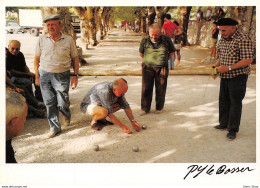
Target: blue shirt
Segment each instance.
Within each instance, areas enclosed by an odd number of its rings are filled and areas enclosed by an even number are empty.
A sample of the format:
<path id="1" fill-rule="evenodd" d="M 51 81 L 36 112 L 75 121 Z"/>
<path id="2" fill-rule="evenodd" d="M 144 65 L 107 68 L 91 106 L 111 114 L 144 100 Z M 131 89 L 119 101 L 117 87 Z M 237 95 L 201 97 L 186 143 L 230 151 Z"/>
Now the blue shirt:
<path id="1" fill-rule="evenodd" d="M 112 113 L 113 112 L 113 108 L 112 105 L 118 103 L 121 107 L 123 109 L 129 109 L 130 107 L 124 96 L 118 97 L 113 93 L 113 83 L 111 82 L 103 82 L 96 85 L 90 89 L 83 99 L 80 105 L 80 108 L 83 113 L 86 113 L 87 108 L 89 104 L 105 107 L 108 111 L 108 113 Z"/>

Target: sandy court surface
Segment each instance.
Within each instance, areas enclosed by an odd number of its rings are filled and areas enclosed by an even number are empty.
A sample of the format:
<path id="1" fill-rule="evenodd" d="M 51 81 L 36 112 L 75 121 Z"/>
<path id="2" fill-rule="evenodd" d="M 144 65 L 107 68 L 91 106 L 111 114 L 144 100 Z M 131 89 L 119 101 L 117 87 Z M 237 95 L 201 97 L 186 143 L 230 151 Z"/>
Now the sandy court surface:
<path id="1" fill-rule="evenodd" d="M 141 76 L 135 76 L 141 73 L 141 59 L 138 55 L 139 42 L 141 38 L 133 33 L 125 33 L 121 31 L 114 31 L 96 47 L 92 47 L 87 50 L 83 49 L 84 58 L 88 61 L 88 66 L 80 68 L 80 73 L 93 76 L 80 76 L 78 88 L 70 91 L 72 122 L 70 127 L 62 127 L 62 134 L 52 139 L 45 139 L 49 130 L 49 125 L 46 119 L 28 119 L 22 134 L 13 140 L 13 145 L 16 152 L 16 158 L 19 163 L 194 163 L 207 162 L 230 163 L 256 163 L 256 77 L 255 73 L 249 77 L 246 96 L 244 102 L 240 131 L 235 140 L 231 142 L 226 139 L 227 131 L 214 130 L 213 126 L 218 124 L 218 106 L 219 78 L 214 80 L 208 76 L 186 75 L 187 76 L 173 75 L 169 76 L 165 108 L 162 114 L 154 114 L 154 102 L 151 113 L 145 116 L 139 116 L 141 92 Z M 93 131 L 89 126 L 91 117 L 82 113 L 79 108 L 80 102 L 89 89 L 96 84 L 103 81 L 112 81 L 119 77 L 123 77 L 129 82 L 129 88 L 126 97 L 133 111 L 136 120 L 141 124 L 147 125 L 147 129 L 140 132 L 134 132 L 130 135 L 126 134 L 117 126 L 107 126 L 101 131 Z M 196 74 L 210 70 L 211 65 L 201 63 L 202 59 L 209 55 L 210 49 L 194 46 L 181 48 L 182 59 L 181 67 L 169 72 L 173 74 L 178 73 Z M 6 39 L 6 47 L 10 39 L 18 39 L 22 42 L 21 50 L 25 56 L 27 64 L 32 72 L 35 45 L 37 38 L 26 34 L 7 34 Z M 129 126 L 131 125 L 123 110 L 114 114 L 124 123 Z M 139 152 L 132 152 L 132 145 L 139 145 Z M 100 151 L 93 151 L 93 145 L 99 145 Z M 134 76 L 115 76 L 117 74 Z M 111 76 L 95 76 L 96 75 L 113 75 Z"/>
<path id="2" fill-rule="evenodd" d="M 133 134 L 129 135 L 125 133 L 116 125 L 104 127 L 102 131 L 95 131 L 91 129 L 89 125 L 91 117 L 80 112 L 79 106 L 82 99 L 88 90 L 95 84 L 104 81 L 112 81 L 119 76 L 85 76 L 79 78 L 79 84 L 77 90 L 70 90 L 70 96 L 72 116 L 72 122 L 70 127 L 62 127 L 62 134 L 52 139 L 46 139 L 46 136 L 49 131 L 49 126 L 46 119 L 28 119 L 22 134 L 13 140 L 13 145 L 16 152 L 16 158 L 19 163 L 196 163 L 212 162 L 227 163 L 231 162 L 238 163 L 256 163 L 256 75 L 249 76 L 246 96 L 243 102 L 243 111 L 240 130 L 235 141 L 228 141 L 226 138 L 227 131 L 220 131 L 213 128 L 218 122 L 218 103 L 219 79 L 214 80 L 206 76 L 196 76 L 169 76 L 165 107 L 163 113 L 158 115 L 153 113 L 155 104 L 153 102 L 151 113 L 145 116 L 139 116 L 140 106 L 141 80 L 141 76 L 123 76 L 129 82 L 129 88 L 126 97 L 133 111 L 136 120 L 141 124 L 147 125 L 147 129 L 140 132 L 133 131 Z M 114 113 L 126 125 L 131 125 L 123 110 Z M 139 152 L 132 152 L 132 145 L 139 145 Z M 96 152 L 91 148 L 96 144 L 100 146 L 100 151 Z"/>

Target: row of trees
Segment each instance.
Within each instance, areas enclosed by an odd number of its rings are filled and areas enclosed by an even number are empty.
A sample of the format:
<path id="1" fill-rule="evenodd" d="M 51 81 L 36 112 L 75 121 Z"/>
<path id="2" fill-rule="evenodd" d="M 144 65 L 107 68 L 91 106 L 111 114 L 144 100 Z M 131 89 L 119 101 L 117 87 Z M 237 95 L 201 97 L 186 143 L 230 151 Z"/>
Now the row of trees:
<path id="1" fill-rule="evenodd" d="M 140 33 L 147 33 L 148 27 L 157 20 L 158 24 L 162 26 L 164 22 L 164 17 L 167 12 L 171 9 L 177 7 L 169 7 L 164 7 L 40 7 L 42 12 L 42 16 L 45 17 L 50 14 L 59 13 L 62 17 L 64 28 L 63 32 L 75 36 L 73 29 L 70 23 L 70 18 L 71 10 L 75 12 L 79 16 L 80 20 L 81 34 L 81 38 L 82 42 L 85 42 L 87 46 L 94 46 L 98 44 L 97 35 L 100 36 L 101 41 L 110 29 L 114 27 L 116 21 L 127 21 L 128 25 L 134 30 L 137 26 Z M 179 22 L 182 30 L 187 33 L 189 19 L 189 15 L 192 7 L 178 7 Z M 186 44 L 187 36 L 184 36 L 184 44 Z"/>
<path id="2" fill-rule="evenodd" d="M 164 17 L 167 13 L 171 13 L 173 10 L 177 13 L 176 20 L 179 22 L 181 30 L 183 31 L 183 44 L 186 45 L 188 41 L 187 40 L 187 33 L 191 12 L 197 10 L 198 7 L 185 6 L 175 7 L 171 7 L 167 6 L 163 7 L 89 7 L 36 7 L 41 9 L 43 18 L 50 14 L 57 14 L 55 13 L 61 14 L 64 27 L 63 32 L 71 35 L 75 36 L 71 22 L 70 16 L 72 12 L 77 15 L 78 15 L 80 19 L 81 37 L 82 42 L 86 43 L 87 47 L 88 45 L 94 46 L 98 44 L 98 39 L 102 40 L 109 30 L 114 27 L 116 21 L 127 21 L 127 24 L 134 30 L 137 26 L 140 33 L 146 34 L 149 26 L 156 21 L 161 27 L 164 22 Z M 245 32 L 249 34 L 252 29 L 252 20 L 256 13 L 256 7 L 242 6 L 232 6 L 228 7 L 221 7 L 226 11 L 226 16 L 231 17 L 239 21 L 241 29 Z M 16 6 L 11 8 L 17 8 Z"/>

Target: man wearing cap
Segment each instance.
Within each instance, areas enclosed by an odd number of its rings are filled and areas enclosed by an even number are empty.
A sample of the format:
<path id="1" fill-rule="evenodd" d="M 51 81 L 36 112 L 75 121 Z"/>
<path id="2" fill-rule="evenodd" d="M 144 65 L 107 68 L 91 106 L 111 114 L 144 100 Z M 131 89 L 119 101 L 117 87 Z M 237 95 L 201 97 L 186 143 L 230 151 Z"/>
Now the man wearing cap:
<path id="1" fill-rule="evenodd" d="M 215 126 L 216 129 L 228 130 L 227 136 L 228 140 L 232 140 L 236 138 L 236 135 L 239 130 L 240 123 L 242 110 L 242 101 L 245 95 L 246 91 L 246 87 L 248 76 L 250 73 L 250 65 L 252 62 L 254 57 L 253 53 L 254 49 L 252 42 L 249 37 L 237 30 L 236 26 L 238 23 L 237 21 L 230 18 L 221 18 L 217 23 L 222 36 L 217 46 L 217 50 L 219 57 L 217 64 L 217 71 L 221 79 L 220 85 L 219 102 L 219 121 L 220 125 Z"/>
<path id="2" fill-rule="evenodd" d="M 71 61 L 73 66 L 74 71 L 74 75 L 71 81 L 71 85 L 73 89 L 77 87 L 78 79 L 79 62 L 78 58 L 78 54 L 75 43 L 72 37 L 68 35 L 61 33 L 62 25 L 60 21 L 60 15 L 56 14 L 54 15 L 47 16 L 44 20 L 47 26 L 48 34 L 40 36 L 36 44 L 34 67 L 35 67 L 35 74 L 36 84 L 40 85 L 43 97 L 47 110 L 47 118 L 49 122 L 50 126 L 50 132 L 47 138 L 51 138 L 61 132 L 61 127 L 59 121 L 59 111 L 63 114 L 65 118 L 64 122 L 65 126 L 69 126 L 71 118 L 69 97 L 70 73 Z"/>

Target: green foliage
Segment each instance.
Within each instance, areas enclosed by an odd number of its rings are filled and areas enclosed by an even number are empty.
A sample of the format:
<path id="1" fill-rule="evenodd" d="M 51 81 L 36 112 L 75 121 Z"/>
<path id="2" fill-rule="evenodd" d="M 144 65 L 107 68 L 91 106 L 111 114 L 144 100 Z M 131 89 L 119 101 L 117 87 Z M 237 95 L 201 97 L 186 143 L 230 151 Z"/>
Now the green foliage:
<path id="1" fill-rule="evenodd" d="M 190 20 L 195 20 L 196 16 L 199 6 L 193 6 L 190 13 Z M 203 13 L 204 18 L 206 15 L 208 6 L 200 6 Z M 212 12 L 213 14 L 215 10 L 215 6 L 211 6 L 212 8 Z"/>
<path id="2" fill-rule="evenodd" d="M 18 21 L 16 17 L 9 16 L 5 18 L 7 19 L 5 20 L 13 20 L 17 22 L 18 22 Z"/>
<path id="3" fill-rule="evenodd" d="M 6 13 L 8 11 L 13 12 L 17 12 L 18 14 L 18 10 L 21 9 L 40 9 L 40 7 L 6 7 Z"/>
<path id="4" fill-rule="evenodd" d="M 114 17 L 114 21 L 116 22 L 121 21 L 129 21 L 127 22 L 136 21 L 138 18 L 138 9 L 140 8 L 136 7 L 114 7 L 112 15 Z"/>
<path id="5" fill-rule="evenodd" d="M 178 20 L 178 8 L 176 7 L 171 7 L 168 12 L 167 14 L 170 14 L 173 22 L 173 20 Z"/>

